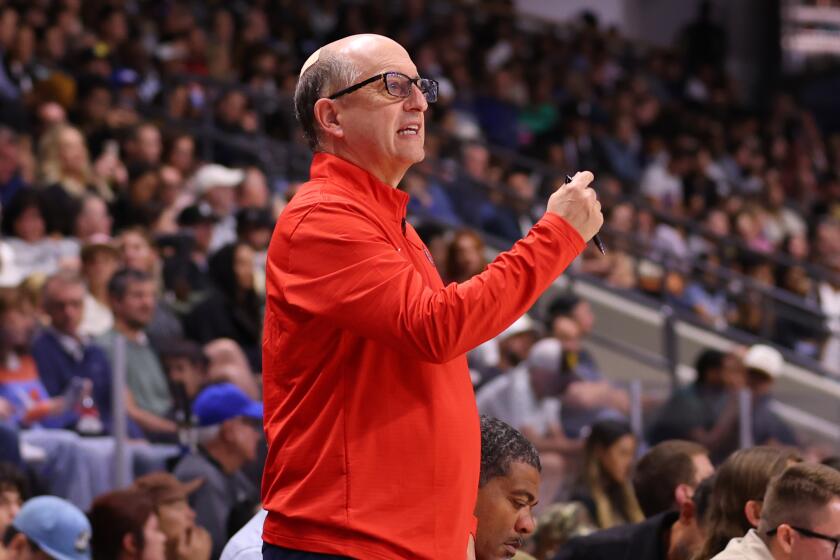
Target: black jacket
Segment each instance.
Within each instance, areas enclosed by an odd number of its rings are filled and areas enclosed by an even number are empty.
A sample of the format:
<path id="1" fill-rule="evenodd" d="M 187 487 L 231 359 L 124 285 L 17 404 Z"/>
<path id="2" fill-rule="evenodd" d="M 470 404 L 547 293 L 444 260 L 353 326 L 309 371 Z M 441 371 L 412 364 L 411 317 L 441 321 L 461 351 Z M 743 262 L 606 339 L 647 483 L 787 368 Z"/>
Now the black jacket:
<path id="1" fill-rule="evenodd" d="M 656 515 L 640 523 L 624 525 L 600 531 L 585 537 L 575 538 L 565 544 L 555 560 L 667 560 L 667 548 L 663 540 L 663 535 L 678 519 L 678 512 L 668 511 Z"/>

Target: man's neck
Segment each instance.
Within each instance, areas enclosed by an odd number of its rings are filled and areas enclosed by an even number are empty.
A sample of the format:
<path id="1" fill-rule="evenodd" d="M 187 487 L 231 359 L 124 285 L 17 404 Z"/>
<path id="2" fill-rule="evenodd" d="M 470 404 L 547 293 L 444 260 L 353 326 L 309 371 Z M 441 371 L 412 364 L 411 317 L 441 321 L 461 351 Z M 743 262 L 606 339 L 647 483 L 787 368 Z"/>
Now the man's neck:
<path id="1" fill-rule="evenodd" d="M 689 560 L 686 556 L 686 552 L 685 547 L 681 546 L 684 528 L 681 524 L 678 518 L 671 527 L 663 532 L 663 550 L 665 550 L 667 560 Z"/>
<path id="2" fill-rule="evenodd" d="M 114 323 L 114 327 L 116 331 L 124 336 L 131 341 L 136 341 L 142 336 L 143 332 L 142 328 L 135 328 L 123 320 L 115 317 Z"/>
<path id="3" fill-rule="evenodd" d="M 231 452 L 225 444 L 217 439 L 213 439 L 203 446 L 206 453 L 220 465 L 225 474 L 232 474 L 239 470 L 244 463 L 236 454 Z"/>
<path id="4" fill-rule="evenodd" d="M 354 164 L 369 173 L 380 181 L 394 188 L 398 186 L 407 171 L 407 168 L 401 169 L 394 168 L 390 169 L 377 168 L 373 169 L 370 166 L 370 162 L 366 162 L 363 158 L 358 157 L 352 152 L 334 146 L 330 149 L 324 151 Z"/>

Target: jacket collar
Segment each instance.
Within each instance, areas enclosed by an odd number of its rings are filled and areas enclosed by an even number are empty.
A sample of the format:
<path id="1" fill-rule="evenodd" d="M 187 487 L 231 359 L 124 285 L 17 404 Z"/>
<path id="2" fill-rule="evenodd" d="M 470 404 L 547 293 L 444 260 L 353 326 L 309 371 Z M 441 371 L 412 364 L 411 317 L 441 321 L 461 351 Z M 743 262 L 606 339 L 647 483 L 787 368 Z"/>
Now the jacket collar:
<path id="1" fill-rule="evenodd" d="M 331 183 L 351 192 L 354 198 L 363 197 L 364 202 L 372 202 L 388 216 L 398 221 L 404 220 L 406 213 L 406 209 L 409 198 L 408 194 L 384 183 L 365 170 L 355 164 L 329 153 L 318 152 L 314 155 L 310 170 L 310 180 L 327 179 Z"/>

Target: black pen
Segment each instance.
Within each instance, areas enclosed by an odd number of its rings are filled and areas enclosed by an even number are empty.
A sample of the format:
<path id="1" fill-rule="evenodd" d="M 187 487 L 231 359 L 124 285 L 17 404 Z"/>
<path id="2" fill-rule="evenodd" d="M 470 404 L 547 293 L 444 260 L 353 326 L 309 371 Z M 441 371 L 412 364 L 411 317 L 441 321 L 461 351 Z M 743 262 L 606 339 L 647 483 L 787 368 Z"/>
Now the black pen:
<path id="1" fill-rule="evenodd" d="M 595 234 L 592 240 L 600 252 L 604 255 L 606 254 L 605 247 L 598 234 Z M 572 181 L 572 177 L 566 174 L 566 185 Z"/>

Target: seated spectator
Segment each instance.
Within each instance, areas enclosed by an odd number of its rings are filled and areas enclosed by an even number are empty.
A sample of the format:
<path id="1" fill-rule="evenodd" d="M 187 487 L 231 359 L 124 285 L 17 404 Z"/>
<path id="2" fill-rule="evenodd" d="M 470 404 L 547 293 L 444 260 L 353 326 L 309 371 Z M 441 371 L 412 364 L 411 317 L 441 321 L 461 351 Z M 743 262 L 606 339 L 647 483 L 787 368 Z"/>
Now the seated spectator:
<path id="1" fill-rule="evenodd" d="M 200 478 L 187 483 L 182 483 L 170 473 L 156 472 L 138 478 L 133 485 L 152 500 L 155 512 L 158 516 L 160 529 L 166 538 L 166 560 L 209 560 L 211 551 L 212 543 L 209 533 L 195 523 L 196 514 L 188 504 L 188 496 L 204 483 Z"/>
<path id="2" fill-rule="evenodd" d="M 477 394 L 477 403 L 480 413 L 504 421 L 522 432 L 538 448 L 545 473 L 540 498 L 541 502 L 548 506 L 555 498 L 567 473 L 567 455 L 580 452 L 581 442 L 569 440 L 560 425 L 560 402 L 558 396 L 562 388 L 558 373 L 562 351 L 559 340 L 548 338 L 536 343 L 531 349 L 527 358 L 523 363 L 485 385 Z"/>
<path id="3" fill-rule="evenodd" d="M 166 290 L 172 292 L 179 302 L 192 303 L 202 296 L 209 283 L 207 277 L 209 249 L 213 233 L 213 228 L 218 219 L 208 204 L 202 203 L 186 207 L 178 214 L 179 237 L 172 240 L 172 253 L 165 258 L 163 266 L 163 278 Z"/>
<path id="4" fill-rule="evenodd" d="M 149 275 L 155 284 L 155 294 L 161 294 L 163 287 L 160 283 L 161 275 L 160 257 L 146 230 L 141 227 L 123 229 L 118 238 L 117 245 L 121 255 L 121 263 L 123 267 L 142 271 Z M 144 329 L 153 348 L 158 349 L 167 341 L 183 337 L 183 331 L 180 321 L 168 307 L 163 298 L 157 298 L 155 302 L 154 310 L 151 321 Z"/>
<path id="5" fill-rule="evenodd" d="M 245 353 L 253 370 L 261 372 L 261 362 L 262 302 L 254 287 L 254 250 L 244 242 L 235 242 L 222 248 L 211 257 L 209 265 L 209 273 L 212 283 L 212 289 L 208 297 L 196 306 L 184 320 L 185 330 L 188 337 L 203 344 L 219 338 L 229 338 L 238 343 Z"/>
<path id="6" fill-rule="evenodd" d="M 82 322 L 79 328 L 81 333 L 86 336 L 100 336 L 113 327 L 113 314 L 109 306 L 107 287 L 110 279 L 119 267 L 119 255 L 115 246 L 108 238 L 94 237 L 81 248 L 81 272 L 88 289 L 84 299 Z"/>
<path id="7" fill-rule="evenodd" d="M 155 307 L 154 281 L 141 270 L 123 269 L 114 274 L 109 282 L 108 289 L 111 306 L 114 313 L 114 328 L 99 338 L 98 342 L 106 352 L 112 367 L 117 337 L 125 337 L 126 386 L 128 390 L 126 394 L 126 409 L 129 415 L 143 430 L 147 437 L 156 438 L 174 437 L 176 430 L 175 422 L 168 418 L 173 406 L 172 397 L 157 355 L 150 345 L 144 329 L 150 324 Z"/>
<path id="8" fill-rule="evenodd" d="M 92 560 L 167 560 L 165 549 L 166 538 L 160 527 L 160 520 L 155 512 L 154 501 L 142 491 L 134 487 L 112 492 L 99 496 L 94 502 L 88 515 L 93 532 L 91 542 Z"/>
<path id="9" fill-rule="evenodd" d="M 7 558 L 4 555 L 5 550 L 2 541 L 2 535 L 4 535 L 21 508 L 21 506 L 28 496 L 28 485 L 24 473 L 17 467 L 11 464 L 0 462 L 0 558 Z"/>
<path id="10" fill-rule="evenodd" d="M 48 225 L 44 208 L 44 193 L 31 189 L 23 189 L 3 209 L 2 231 L 7 237 L 6 243 L 12 254 L 12 266 L 16 271 L 19 279 L 38 273 L 51 274 L 67 263 L 71 262 L 78 256 L 78 246 L 73 240 L 48 237 Z"/>
<path id="11" fill-rule="evenodd" d="M 831 560 L 836 557 L 838 537 L 840 533 L 840 473 L 827 466 L 803 463 L 791 466 L 770 482 L 765 495 L 758 528 L 749 530 L 744 537 L 734 538 L 721 553 L 715 556 L 715 560 L 749 560 L 753 559 L 792 560 L 796 559 Z"/>
<path id="12" fill-rule="evenodd" d="M 409 212 L 424 219 L 432 219 L 454 227 L 459 226 L 461 222 L 446 191 L 437 183 L 417 172 L 409 172 L 404 178 L 400 187 L 411 196 L 408 205 Z"/>
<path id="13" fill-rule="evenodd" d="M 261 400 L 261 393 L 257 381 L 258 377 L 252 372 L 247 358 L 240 345 L 230 339 L 217 339 L 203 346 L 203 350 L 209 361 L 207 374 L 212 382 L 229 381 L 238 386 L 252 399 Z"/>
<path id="14" fill-rule="evenodd" d="M 558 297 L 552 301 L 547 310 L 548 317 L 546 324 L 549 332 L 556 336 L 558 335 L 555 325 L 561 318 L 570 318 L 575 322 L 579 330 L 579 337 L 582 343 L 594 331 L 595 318 L 589 302 L 572 293 L 568 293 Z M 581 348 L 575 351 L 575 360 L 576 364 L 575 371 L 578 376 L 587 381 L 600 381 L 603 377 L 603 373 L 591 353 L 586 348 Z"/>
<path id="15" fill-rule="evenodd" d="M 704 350 L 698 357 L 695 364 L 696 376 L 695 382 L 683 388 L 678 388 L 656 414 L 648 432 L 648 439 L 653 445 L 671 439 L 682 439 L 698 442 L 708 449 L 713 462 L 720 462 L 738 447 L 736 424 L 738 417 L 737 400 L 734 396 L 734 391 L 744 386 L 745 382 L 738 357 L 714 350 Z"/>
<path id="16" fill-rule="evenodd" d="M 50 128 L 40 139 L 38 154 L 38 181 L 44 188 L 46 206 L 44 211 L 49 232 L 72 236 L 76 218 L 81 208 L 82 198 L 87 194 L 97 194 L 107 201 L 113 200 L 113 193 L 108 183 L 109 177 L 101 177 L 96 174 L 88 153 L 84 138 L 78 129 L 66 124 L 59 124 Z"/>
<path id="17" fill-rule="evenodd" d="M 215 224 L 210 249 L 214 251 L 236 239 L 236 222 L 234 214 L 236 209 L 236 194 L 235 187 L 244 181 L 245 175 L 242 170 L 230 168 L 217 164 L 206 164 L 198 169 L 192 180 L 198 198 L 197 202 L 204 202 L 208 204 L 215 215 L 219 217 L 219 221 Z"/>
<path id="18" fill-rule="evenodd" d="M 498 419 L 481 416 L 481 464 L 478 493 L 475 512 L 478 521 L 475 543 L 475 560 L 498 560 L 511 557 L 515 560 L 534 560 L 520 549 L 528 536 L 532 534 L 535 528 L 533 509 L 536 504 L 540 483 L 540 460 L 536 449 L 522 434 Z M 261 510 L 228 542 L 222 553 L 221 560 L 262 560 L 262 547 L 261 531 L 267 512 Z"/>
<path id="19" fill-rule="evenodd" d="M 762 501 L 770 481 L 792 464 L 800 462 L 799 456 L 792 450 L 764 446 L 736 451 L 721 465 L 716 474 L 712 492 L 714 497 L 708 513 L 706 541 L 694 560 L 708 560 L 723 551 L 731 539 L 742 537 L 750 530 L 757 527 L 761 517 Z"/>
<path id="20" fill-rule="evenodd" d="M 150 122 L 142 122 L 130 128 L 125 143 L 125 160 L 127 165 L 139 164 L 153 166 L 158 166 L 161 162 L 163 148 L 161 132 L 156 125 Z"/>
<path id="21" fill-rule="evenodd" d="M 721 262 L 717 256 L 708 254 L 696 257 L 704 266 L 697 266 L 695 272 L 697 279 L 689 283 L 683 295 L 683 305 L 698 315 L 702 322 L 719 329 L 725 328 L 727 322 L 727 313 L 728 309 L 726 294 L 721 285 L 721 281 L 718 276 Z"/>
<path id="22" fill-rule="evenodd" d="M 237 228 L 237 239 L 249 245 L 254 250 L 254 280 L 255 288 L 260 297 L 265 297 L 265 282 L 267 258 L 267 251 L 276 221 L 275 215 L 271 209 L 260 207 L 240 207 L 236 214 Z"/>
<path id="23" fill-rule="evenodd" d="M 792 349 L 796 354 L 818 361 L 822 342 L 827 334 L 824 329 L 823 320 L 818 308 L 815 283 L 804 266 L 791 266 L 778 269 L 777 276 L 778 287 L 799 297 L 800 301 L 773 301 L 774 310 L 773 314 L 776 318 L 772 341 L 786 348 Z M 803 308 L 803 303 L 810 304 L 811 310 Z"/>
<path id="24" fill-rule="evenodd" d="M 93 404 L 102 422 L 102 431 L 110 431 L 112 403 L 111 368 L 105 353 L 80 333 L 85 289 L 82 279 L 73 273 L 61 272 L 49 278 L 43 286 L 42 295 L 42 305 L 50 320 L 50 325 L 42 330 L 32 342 L 32 353 L 41 380 L 50 396 L 57 397 L 65 394 L 71 387 L 75 379 L 85 379 L 90 381 Z M 75 424 L 71 423 L 64 427 L 73 428 Z"/>
<path id="25" fill-rule="evenodd" d="M 446 262 L 446 272 L 443 276 L 446 282 L 463 282 L 480 273 L 486 268 L 487 262 L 484 253 L 485 248 L 483 240 L 475 231 L 464 229 L 456 232 L 449 245 Z"/>
<path id="26" fill-rule="evenodd" d="M 112 236 L 112 231 L 113 221 L 106 201 L 100 196 L 93 194 L 89 194 L 84 196 L 81 202 L 79 213 L 76 217 L 74 225 L 74 236 L 82 242 L 89 242 L 93 240 Z"/>
<path id="27" fill-rule="evenodd" d="M 744 365 L 747 371 L 747 385 L 753 394 L 753 420 L 753 440 L 756 445 L 797 445 L 797 439 L 792 429 L 774 411 L 772 407 L 775 400 L 772 393 L 775 380 L 781 376 L 784 365 L 784 359 L 779 351 L 767 345 L 754 345 L 748 351 L 744 358 Z"/>
<path id="28" fill-rule="evenodd" d="M 179 339 L 170 342 L 161 352 L 160 359 L 170 386 L 174 388 L 172 392 L 173 396 L 178 396 L 186 402 L 177 403 L 176 409 L 186 405 L 191 411 L 191 403 L 201 390 L 210 380 L 208 375 L 209 359 L 200 346 L 194 342 L 186 339 Z"/>
<path id="29" fill-rule="evenodd" d="M 29 500 L 22 506 L 3 536 L 3 544 L 6 549 L 6 560 L 91 560 L 91 524 L 83 512 L 69 502 L 53 496 L 41 496 Z"/>
<path id="30" fill-rule="evenodd" d="M 660 513 L 639 523 L 624 525 L 597 532 L 591 535 L 570 540 L 561 550 L 555 560 L 691 560 L 703 544 L 707 527 L 706 514 L 712 500 L 712 478 L 708 478 L 699 484 L 691 499 L 686 500 L 677 511 L 671 510 Z"/>
<path id="31" fill-rule="evenodd" d="M 509 327 L 496 337 L 475 348 L 467 354 L 470 373 L 476 390 L 493 379 L 508 372 L 512 368 L 517 366 L 526 359 L 530 350 L 539 338 L 539 331 L 536 323 L 526 314 L 519 318 Z"/>
<path id="32" fill-rule="evenodd" d="M 33 319 L 25 313 L 15 291 L 0 294 L 0 420 L 16 426 L 28 427 L 38 423 L 48 427 L 62 428 L 72 426 L 77 417 L 72 409 L 77 403 L 81 388 L 80 383 L 71 383 L 63 395 L 51 397 L 39 378 L 36 364 L 29 353 L 33 327 Z"/>
<path id="33" fill-rule="evenodd" d="M 236 207 L 240 209 L 249 208 L 273 208 L 272 194 L 265 174 L 259 167 L 253 166 L 249 166 L 244 169 L 244 177 L 241 183 L 237 184 L 235 195 L 236 203 Z"/>
<path id="34" fill-rule="evenodd" d="M 584 447 L 584 460 L 582 476 L 578 484 L 572 492 L 571 499 L 582 502 L 599 528 L 604 529 L 628 523 L 636 523 L 645 519 L 636 497 L 630 480 L 637 443 L 636 439 L 629 425 L 621 421 L 605 420 L 593 425 Z"/>
<path id="35" fill-rule="evenodd" d="M 158 222 L 165 208 L 160 196 L 163 188 L 159 167 L 143 163 L 132 164 L 128 169 L 128 178 L 127 187 L 119 192 L 113 205 L 112 209 L 115 221 L 123 227 L 138 227 L 150 229 Z"/>
<path id="36" fill-rule="evenodd" d="M 481 416 L 481 465 L 475 513 L 478 522 L 475 541 L 475 560 L 496 560 L 502 558 L 526 559 L 531 558 L 519 550 L 528 536 L 535 530 L 535 521 L 532 513 L 539 494 L 541 464 L 536 448 L 520 433 L 500 420 Z"/>
<path id="37" fill-rule="evenodd" d="M 692 442 L 679 440 L 670 440 L 658 444 L 646 452 L 637 463 L 633 481 L 634 492 L 646 519 L 669 510 L 680 510 L 685 502 L 690 500 L 700 482 L 713 475 L 714 469 L 709 459 L 707 450 L 700 445 Z"/>
<path id="38" fill-rule="evenodd" d="M 29 187 L 28 182 L 24 174 L 22 152 L 22 143 L 20 137 L 15 131 L 4 124 L 0 124 L 0 207 L 6 208 L 11 200 L 20 190 Z"/>
<path id="39" fill-rule="evenodd" d="M 560 379 L 563 387 L 562 398 L 561 419 L 566 435 L 573 438 L 580 438 L 587 428 L 597 421 L 605 419 L 624 419 L 629 414 L 630 402 L 627 392 L 614 386 L 606 380 L 587 380 L 583 375 L 595 378 L 599 373 L 591 367 L 594 362 L 580 364 L 579 359 L 582 346 L 579 325 L 570 318 L 560 318 L 554 322 L 555 336 L 562 345 L 563 351 L 560 368 Z"/>
<path id="40" fill-rule="evenodd" d="M 683 178 L 687 176 L 693 167 L 694 155 L 683 149 L 674 149 L 669 156 L 655 160 L 644 170 L 640 180 L 640 193 L 659 210 L 672 211 L 678 211 L 683 202 L 684 196 Z"/>
<path id="41" fill-rule="evenodd" d="M 199 430 L 199 453 L 185 455 L 175 467 L 174 475 L 184 483 L 202 477 L 205 483 L 190 496 L 190 504 L 197 513 L 197 523 L 209 531 L 213 541 L 213 557 L 217 559 L 226 541 L 253 516 L 258 503 L 258 491 L 242 472 L 242 466 L 256 458 L 257 448 L 262 432 L 263 405 L 259 402 L 252 400 L 234 385 L 227 383 L 207 387 L 201 391 L 193 403 L 193 411 L 198 419 Z"/>

